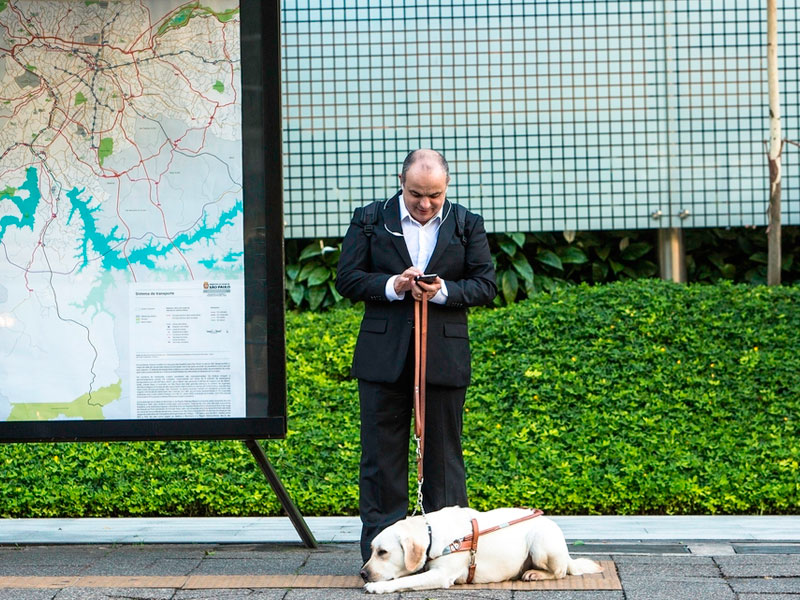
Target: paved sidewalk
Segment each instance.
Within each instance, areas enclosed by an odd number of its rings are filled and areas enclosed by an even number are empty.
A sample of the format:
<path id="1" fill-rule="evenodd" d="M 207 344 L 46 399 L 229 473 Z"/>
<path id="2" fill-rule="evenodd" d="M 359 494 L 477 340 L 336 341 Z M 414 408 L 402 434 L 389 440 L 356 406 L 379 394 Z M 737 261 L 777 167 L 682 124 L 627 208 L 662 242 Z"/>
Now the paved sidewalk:
<path id="1" fill-rule="evenodd" d="M 287 517 L 164 518 L 15 519 L 0 520 L 0 544 L 183 543 L 221 543 L 300 542 L 300 538 Z M 739 540 L 766 541 L 775 540 L 800 542 L 800 516 L 549 516 L 559 525 L 568 540 Z M 360 520 L 356 517 L 307 517 L 305 521 L 319 542 L 358 542 L 360 533 Z"/>
<path id="2" fill-rule="evenodd" d="M 360 565 L 358 546 L 351 537 L 358 534 L 356 518 L 308 519 L 308 523 L 321 546 L 313 551 L 302 546 L 287 519 L 154 519 L 2 520 L 0 528 L 0 600 L 136 599 L 159 600 L 219 599 L 286 600 L 347 600 L 367 597 L 359 587 L 339 588 L 263 587 L 274 584 L 274 575 L 284 575 L 296 585 L 304 582 L 353 585 Z M 460 599 L 537 600 L 800 600 L 800 517 L 626 517 L 556 517 L 569 540 L 571 553 L 614 563 L 622 588 L 617 590 L 552 590 L 542 591 L 468 588 L 387 595 L 391 600 Z M 71 542 L 92 537 L 136 538 L 137 544 Z M 235 537 L 261 536 L 260 543 L 219 543 L 226 533 Z M 151 538 L 208 538 L 192 543 L 141 543 Z M 58 543 L 40 541 L 47 532 L 60 538 Z"/>

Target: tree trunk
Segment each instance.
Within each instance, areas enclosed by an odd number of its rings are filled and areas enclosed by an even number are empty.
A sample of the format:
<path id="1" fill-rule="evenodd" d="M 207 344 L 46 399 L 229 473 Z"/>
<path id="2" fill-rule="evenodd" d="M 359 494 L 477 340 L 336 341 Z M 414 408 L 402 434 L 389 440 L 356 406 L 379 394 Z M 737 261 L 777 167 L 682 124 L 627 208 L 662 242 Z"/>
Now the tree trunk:
<path id="1" fill-rule="evenodd" d="M 767 55 L 770 125 L 769 167 L 770 185 L 768 220 L 768 257 L 767 280 L 768 285 L 781 285 L 781 152 L 782 148 L 777 45 L 777 0 L 767 0 Z"/>

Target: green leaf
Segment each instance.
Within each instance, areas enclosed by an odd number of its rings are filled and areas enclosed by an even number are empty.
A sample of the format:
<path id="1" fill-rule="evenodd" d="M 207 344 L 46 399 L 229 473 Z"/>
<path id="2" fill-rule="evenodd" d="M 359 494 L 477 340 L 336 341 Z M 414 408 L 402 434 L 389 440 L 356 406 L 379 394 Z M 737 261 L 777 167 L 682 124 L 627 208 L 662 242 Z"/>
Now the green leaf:
<path id="1" fill-rule="evenodd" d="M 286 267 L 286 274 L 289 279 L 294 280 L 296 279 L 298 274 L 300 270 L 300 264 L 291 264 Z"/>
<path id="2" fill-rule="evenodd" d="M 499 236 L 497 241 L 498 245 L 503 252 L 509 256 L 513 256 L 517 251 L 517 247 L 513 240 L 504 235 L 503 236 Z"/>
<path id="3" fill-rule="evenodd" d="M 533 283 L 534 271 L 524 254 L 520 252 L 515 255 L 512 259 L 512 265 L 515 270 L 522 278 L 527 283 Z"/>
<path id="4" fill-rule="evenodd" d="M 314 263 L 306 263 L 301 269 L 296 279 L 299 283 L 300 282 L 306 281 L 315 268 L 320 266 Z"/>
<path id="5" fill-rule="evenodd" d="M 312 311 L 318 309 L 325 297 L 327 293 L 327 286 L 317 286 L 310 288 L 309 293 L 309 306 Z"/>
<path id="6" fill-rule="evenodd" d="M 723 277 L 727 279 L 734 279 L 736 272 L 736 266 L 732 264 L 726 263 L 720 270 Z"/>
<path id="7" fill-rule="evenodd" d="M 614 274 L 617 274 L 621 272 L 625 267 L 626 266 L 613 260 L 608 260 L 609 264 Z"/>
<path id="8" fill-rule="evenodd" d="M 607 246 L 599 246 L 595 248 L 595 252 L 600 259 L 604 261 L 607 260 L 611 250 L 610 246 L 606 245 Z"/>
<path id="9" fill-rule="evenodd" d="M 323 251 L 321 240 L 313 242 L 307 246 L 302 250 L 298 260 L 302 262 L 307 259 L 312 257 L 321 255 Z"/>
<path id="10" fill-rule="evenodd" d="M 537 284 L 543 289 L 549 292 L 555 291 L 556 285 L 554 279 L 548 276 L 537 274 L 536 277 Z"/>
<path id="11" fill-rule="evenodd" d="M 302 302 L 305 292 L 305 288 L 302 284 L 298 284 L 292 281 L 289 286 L 288 289 L 290 297 L 296 306 L 300 306 Z"/>
<path id="12" fill-rule="evenodd" d="M 722 270 L 725 265 L 725 255 L 717 253 L 713 253 L 708 256 L 708 259 L 717 269 Z"/>
<path id="13" fill-rule="evenodd" d="M 764 264 L 768 264 L 768 254 L 764 252 L 756 252 L 749 256 L 751 261 L 758 263 Z"/>
<path id="14" fill-rule="evenodd" d="M 552 247 L 557 244 L 556 238 L 552 234 L 548 232 L 540 233 L 533 233 L 535 239 L 539 241 L 543 245 Z"/>
<path id="15" fill-rule="evenodd" d="M 637 271 L 630 265 L 625 265 L 623 269 L 623 274 L 624 274 L 633 279 L 637 278 Z"/>
<path id="16" fill-rule="evenodd" d="M 536 256 L 536 260 L 542 263 L 557 269 L 563 271 L 563 267 L 561 259 L 553 252 L 549 250 L 544 250 L 539 252 Z"/>
<path id="17" fill-rule="evenodd" d="M 503 296 L 507 304 L 511 304 L 515 301 L 519 287 L 519 281 L 514 271 L 509 269 L 502 273 L 502 281 L 501 288 Z"/>
<path id="18" fill-rule="evenodd" d="M 336 304 L 336 302 L 330 294 L 326 294 L 322 303 L 320 307 L 321 310 L 332 307 Z"/>
<path id="19" fill-rule="evenodd" d="M 519 248 L 523 248 L 525 241 L 525 234 L 520 232 L 516 232 L 507 234 Z"/>
<path id="20" fill-rule="evenodd" d="M 640 261 L 634 265 L 635 270 L 637 278 L 645 278 L 657 276 L 659 271 L 658 266 L 654 263 L 650 261 Z"/>
<path id="21" fill-rule="evenodd" d="M 627 245 L 622 251 L 620 255 L 623 260 L 635 260 L 647 254 L 652 248 L 651 244 L 644 242 L 635 242 Z"/>
<path id="22" fill-rule="evenodd" d="M 766 275 L 763 266 L 759 268 L 749 269 L 745 274 L 745 280 L 752 285 L 766 285 Z"/>
<path id="23" fill-rule="evenodd" d="M 316 266 L 310 273 L 308 277 L 308 282 L 309 286 L 316 286 L 326 281 L 332 277 L 331 271 L 328 267 L 322 266 Z"/>
<path id="24" fill-rule="evenodd" d="M 562 263 L 569 264 L 585 264 L 589 260 L 585 253 L 579 248 L 575 246 L 567 246 L 560 256 Z"/>
<path id="25" fill-rule="evenodd" d="M 608 265 L 604 263 L 594 262 L 592 265 L 592 280 L 595 282 L 601 282 L 605 280 L 608 274 L 609 269 Z"/>
<path id="26" fill-rule="evenodd" d="M 527 296 L 530 297 L 534 296 L 539 290 L 537 285 L 536 278 L 533 278 L 529 281 L 525 280 L 524 284 L 524 288 Z"/>
<path id="27" fill-rule="evenodd" d="M 335 282 L 333 281 L 329 281 L 328 284 L 329 289 L 334 300 L 337 303 L 343 299 L 343 295 L 339 294 L 335 287 Z"/>

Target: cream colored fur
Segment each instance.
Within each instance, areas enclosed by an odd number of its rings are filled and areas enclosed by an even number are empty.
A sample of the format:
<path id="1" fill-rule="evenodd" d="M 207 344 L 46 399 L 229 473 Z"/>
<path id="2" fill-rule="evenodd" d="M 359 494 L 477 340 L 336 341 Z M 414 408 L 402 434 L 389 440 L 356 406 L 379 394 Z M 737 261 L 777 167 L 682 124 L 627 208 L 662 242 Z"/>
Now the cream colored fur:
<path id="1" fill-rule="evenodd" d="M 470 557 L 468 551 L 442 555 L 442 551 L 452 542 L 471 533 L 471 519 L 477 518 L 480 531 L 511 521 L 529 513 L 524 509 L 502 508 L 483 513 L 467 508 L 449 507 L 426 515 L 407 518 L 385 529 L 373 540 L 371 557 L 362 569 L 362 575 L 367 581 L 365 588 L 369 593 L 380 593 L 447 588 L 454 584 L 466 582 Z M 601 567 L 595 562 L 584 558 L 574 559 L 570 558 L 563 534 L 556 523 L 543 515 L 481 536 L 478 543 L 474 583 L 489 583 L 521 578 L 525 580 L 559 579 L 568 574 L 577 575 L 601 572 Z M 431 527 L 432 541 L 430 549 L 426 518 Z"/>

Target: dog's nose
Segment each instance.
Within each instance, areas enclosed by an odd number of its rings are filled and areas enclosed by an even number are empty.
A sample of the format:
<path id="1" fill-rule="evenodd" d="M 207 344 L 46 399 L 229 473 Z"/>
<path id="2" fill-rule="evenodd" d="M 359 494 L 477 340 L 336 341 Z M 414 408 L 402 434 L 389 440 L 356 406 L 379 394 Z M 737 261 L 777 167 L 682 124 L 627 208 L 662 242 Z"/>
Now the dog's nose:
<path id="1" fill-rule="evenodd" d="M 360 572 L 360 575 L 365 582 L 368 582 L 368 575 L 366 570 L 364 569 L 363 568 Z"/>

